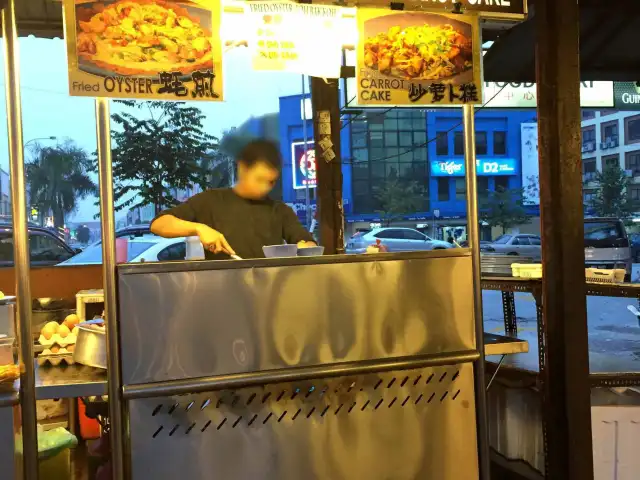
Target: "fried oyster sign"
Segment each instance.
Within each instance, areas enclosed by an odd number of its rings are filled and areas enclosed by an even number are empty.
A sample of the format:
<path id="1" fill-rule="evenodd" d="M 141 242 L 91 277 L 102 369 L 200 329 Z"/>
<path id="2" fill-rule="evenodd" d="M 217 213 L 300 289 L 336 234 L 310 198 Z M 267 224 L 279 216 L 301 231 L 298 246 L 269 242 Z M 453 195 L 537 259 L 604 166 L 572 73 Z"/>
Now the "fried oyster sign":
<path id="1" fill-rule="evenodd" d="M 469 16 L 411 12 L 394 12 L 378 9 L 358 9 L 359 38 L 357 67 L 358 105 L 395 105 L 476 104 L 482 101 L 480 63 L 481 59 L 477 18 Z"/>
<path id="2" fill-rule="evenodd" d="M 178 3 L 162 0 L 123 0 L 95 2 L 83 0 L 65 0 L 65 27 L 69 64 L 69 90 L 71 96 L 83 96 L 150 99 L 219 101 L 223 100 L 222 89 L 221 46 L 219 34 L 220 4 L 218 0 L 182 1 Z"/>

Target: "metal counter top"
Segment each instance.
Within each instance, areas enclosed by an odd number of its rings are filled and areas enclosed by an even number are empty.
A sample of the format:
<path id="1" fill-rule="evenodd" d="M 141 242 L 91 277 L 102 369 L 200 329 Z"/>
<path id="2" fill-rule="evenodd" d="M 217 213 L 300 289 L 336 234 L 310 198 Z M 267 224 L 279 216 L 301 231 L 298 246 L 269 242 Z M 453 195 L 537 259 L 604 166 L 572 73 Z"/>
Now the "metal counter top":
<path id="1" fill-rule="evenodd" d="M 312 265 L 321 265 L 341 263 L 356 263 L 389 261 L 453 257 L 466 257 L 471 255 L 470 249 L 462 248 L 453 248 L 427 251 L 369 254 L 355 254 L 310 256 L 279 258 L 269 258 L 238 260 L 208 260 L 163 262 L 131 263 L 118 265 L 117 269 L 120 274 L 162 273 L 207 270 L 225 270 L 230 269 L 266 267 Z"/>
<path id="2" fill-rule="evenodd" d="M 485 355 L 504 355 L 520 353 L 527 353 L 529 350 L 529 346 L 528 341 L 522 340 L 516 338 L 497 335 L 485 332 L 484 335 L 485 351 Z"/>

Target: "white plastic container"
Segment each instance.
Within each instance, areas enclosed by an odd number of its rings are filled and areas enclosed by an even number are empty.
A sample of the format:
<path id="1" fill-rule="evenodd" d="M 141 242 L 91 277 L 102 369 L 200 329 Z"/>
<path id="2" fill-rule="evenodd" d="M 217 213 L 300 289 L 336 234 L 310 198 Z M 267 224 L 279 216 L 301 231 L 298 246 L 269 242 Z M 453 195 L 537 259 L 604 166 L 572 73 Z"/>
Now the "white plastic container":
<path id="1" fill-rule="evenodd" d="M 514 263 L 511 264 L 512 272 L 513 277 L 526 278 L 533 278 L 537 279 L 542 278 L 542 264 L 524 264 Z"/>
<path id="2" fill-rule="evenodd" d="M 186 238 L 186 260 L 204 260 L 205 258 L 204 248 L 198 236 L 191 236 Z"/>
<path id="3" fill-rule="evenodd" d="M 100 303 L 104 304 L 104 290 L 100 289 L 96 289 L 92 290 L 83 290 L 79 291 L 76 295 L 76 313 L 80 320 L 80 322 L 93 319 L 91 318 L 86 318 L 86 305 L 90 303 Z"/>

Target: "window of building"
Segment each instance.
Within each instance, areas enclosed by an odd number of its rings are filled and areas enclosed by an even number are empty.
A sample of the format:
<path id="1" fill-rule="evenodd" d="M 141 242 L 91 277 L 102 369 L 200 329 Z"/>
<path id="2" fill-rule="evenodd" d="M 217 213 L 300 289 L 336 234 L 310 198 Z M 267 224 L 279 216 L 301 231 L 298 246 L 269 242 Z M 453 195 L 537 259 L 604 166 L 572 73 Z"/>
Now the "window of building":
<path id="1" fill-rule="evenodd" d="M 488 199 L 489 183 L 489 177 L 485 176 L 477 176 L 477 193 L 480 205 L 481 206 L 485 205 Z"/>
<path id="2" fill-rule="evenodd" d="M 640 176 L 640 150 L 635 150 L 637 151 L 627 152 L 625 156 L 625 169 L 631 171 L 632 176 L 636 177 Z"/>
<path id="3" fill-rule="evenodd" d="M 633 185 L 629 187 L 629 196 L 631 200 L 636 201 L 640 201 L 640 186 Z"/>
<path id="4" fill-rule="evenodd" d="M 595 143 L 596 141 L 596 136 L 595 127 L 591 127 L 582 130 L 582 143 L 583 147 L 589 143 Z"/>
<path id="5" fill-rule="evenodd" d="M 464 177 L 460 178 L 456 178 L 455 181 L 455 199 L 458 201 L 464 201 L 466 198 L 466 181 Z"/>
<path id="6" fill-rule="evenodd" d="M 488 153 L 487 140 L 487 132 L 476 132 L 476 154 L 481 155 L 485 155 Z"/>
<path id="7" fill-rule="evenodd" d="M 597 116 L 596 115 L 595 111 L 591 110 L 582 110 L 582 120 L 590 120 L 595 118 Z"/>
<path id="8" fill-rule="evenodd" d="M 596 194 L 596 190 L 584 190 L 584 195 L 583 193 L 584 199 L 584 203 L 588 205 L 590 205 L 595 198 Z"/>
<path id="9" fill-rule="evenodd" d="M 583 177 L 584 181 L 591 181 L 595 180 L 597 169 L 596 160 L 594 157 L 589 159 L 583 159 Z"/>
<path id="10" fill-rule="evenodd" d="M 428 170 L 426 141 L 427 137 L 425 111 L 409 110 L 394 110 L 387 112 L 369 112 L 362 114 L 368 121 L 363 123 L 366 129 L 351 132 L 353 149 L 352 172 L 353 212 L 358 213 L 372 213 L 381 208 L 379 196 L 375 192 L 383 187 L 390 177 L 404 181 L 416 181 L 424 187 L 423 202 L 417 211 L 428 211 Z"/>
<path id="11" fill-rule="evenodd" d="M 444 131 L 445 132 L 437 132 L 436 143 L 436 155 L 449 155 L 448 140 L 448 132 Z"/>
<path id="12" fill-rule="evenodd" d="M 609 156 L 604 156 L 602 159 L 603 169 L 608 168 L 620 168 L 620 164 L 619 155 L 607 155 Z"/>
<path id="13" fill-rule="evenodd" d="M 600 117 L 603 117 L 612 115 L 618 113 L 617 110 L 610 109 L 600 110 Z"/>
<path id="14" fill-rule="evenodd" d="M 640 143 L 640 115 L 637 116 L 625 118 L 625 143 L 628 144 Z"/>
<path id="15" fill-rule="evenodd" d="M 454 133 L 454 154 L 457 155 L 464 155 L 464 145 L 463 132 L 459 131 L 455 132 Z"/>
<path id="16" fill-rule="evenodd" d="M 437 182 L 438 190 L 438 201 L 449 201 L 450 197 L 449 192 L 449 178 L 438 178 Z"/>
<path id="17" fill-rule="evenodd" d="M 498 191 L 505 191 L 509 189 L 509 177 L 507 176 L 496 176 L 495 179 L 495 190 Z"/>
<path id="18" fill-rule="evenodd" d="M 502 155 L 506 154 L 506 132 L 502 131 L 493 131 L 493 153 L 496 155 Z"/>
<path id="19" fill-rule="evenodd" d="M 613 142 L 617 143 L 618 139 L 618 121 L 614 121 L 612 122 L 603 123 L 601 127 L 602 128 L 601 133 L 602 142 L 609 143 Z"/>

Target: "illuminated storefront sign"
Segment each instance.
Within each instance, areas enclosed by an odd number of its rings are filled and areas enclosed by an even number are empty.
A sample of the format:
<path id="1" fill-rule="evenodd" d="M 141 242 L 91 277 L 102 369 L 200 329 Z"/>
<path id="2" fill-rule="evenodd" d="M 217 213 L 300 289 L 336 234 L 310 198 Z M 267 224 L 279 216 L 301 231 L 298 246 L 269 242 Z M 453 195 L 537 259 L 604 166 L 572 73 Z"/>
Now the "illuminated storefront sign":
<path id="1" fill-rule="evenodd" d="M 476 161 L 477 175 L 485 176 L 506 175 L 516 175 L 518 171 L 516 160 L 511 158 L 506 158 L 502 159 L 479 159 Z M 456 177 L 465 175 L 465 167 L 463 159 L 447 159 L 449 160 L 435 161 L 431 161 L 431 176 L 452 176 Z"/>
<path id="2" fill-rule="evenodd" d="M 292 151 L 292 166 L 293 188 L 296 189 L 315 188 L 316 184 L 316 162 L 314 144 L 313 142 L 307 142 L 305 147 L 305 142 L 293 142 L 291 147 Z"/>

